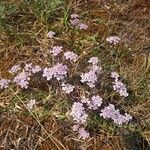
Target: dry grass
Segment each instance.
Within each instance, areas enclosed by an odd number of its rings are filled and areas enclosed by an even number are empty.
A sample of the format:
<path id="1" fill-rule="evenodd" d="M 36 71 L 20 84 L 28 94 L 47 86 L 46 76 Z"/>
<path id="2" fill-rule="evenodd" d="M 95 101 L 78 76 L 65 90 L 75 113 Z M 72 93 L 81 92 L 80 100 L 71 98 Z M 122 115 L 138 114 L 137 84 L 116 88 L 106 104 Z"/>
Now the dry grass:
<path id="1" fill-rule="evenodd" d="M 57 1 L 58 9 L 52 10 L 50 14 L 48 12 L 48 7 L 45 11 L 45 6 L 38 12 L 38 6 L 33 4 L 25 5 L 21 0 L 5 1 L 0 2 L 1 13 L 0 28 L 1 33 L 0 40 L 0 75 L 5 78 L 11 76 L 6 72 L 9 68 L 19 62 L 23 63 L 32 61 L 43 65 L 47 64 L 47 58 L 45 52 L 49 47 L 49 41 L 45 38 L 49 29 L 56 31 L 60 39 L 56 39 L 56 43 L 60 42 L 68 49 L 75 49 L 80 53 L 84 53 L 86 57 L 93 55 L 97 55 L 102 61 L 103 66 L 106 70 L 113 69 L 117 70 L 124 79 L 128 87 L 131 94 L 127 100 L 114 101 L 121 109 L 125 110 L 134 116 L 132 124 L 127 127 L 119 128 L 108 122 L 100 122 L 103 124 L 97 124 L 95 120 L 91 123 L 91 129 L 92 137 L 87 141 L 78 140 L 71 128 L 72 122 L 68 121 L 66 113 L 70 107 L 65 98 L 58 99 L 59 96 L 54 92 L 48 89 L 48 86 L 44 87 L 45 83 L 37 88 L 33 83 L 33 90 L 25 91 L 21 91 L 17 89 L 9 89 L 0 93 L 0 149 L 5 150 L 13 149 L 46 150 L 80 150 L 125 150 L 126 146 L 123 141 L 122 136 L 126 135 L 128 131 L 140 133 L 146 140 L 150 142 L 150 67 L 150 21 L 150 5 L 149 0 L 122 0 L 114 2 L 110 0 L 106 1 L 80 1 L 63 1 L 63 6 L 58 4 L 62 1 Z M 81 14 L 83 20 L 87 22 L 89 26 L 88 30 L 73 35 L 69 29 L 68 18 L 72 11 Z M 123 39 L 121 45 L 111 48 L 104 43 L 107 36 L 116 34 Z M 34 93 L 39 103 L 33 112 L 26 110 L 24 103 L 33 95 L 27 93 Z M 147 150 L 144 146 L 141 150 Z"/>

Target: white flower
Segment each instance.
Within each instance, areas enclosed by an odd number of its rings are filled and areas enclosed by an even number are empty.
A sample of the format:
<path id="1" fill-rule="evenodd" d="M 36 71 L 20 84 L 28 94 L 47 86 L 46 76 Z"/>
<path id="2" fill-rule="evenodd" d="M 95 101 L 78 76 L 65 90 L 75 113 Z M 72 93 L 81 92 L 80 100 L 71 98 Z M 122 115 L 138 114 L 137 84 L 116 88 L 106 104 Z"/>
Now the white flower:
<path id="1" fill-rule="evenodd" d="M 62 50 L 62 46 L 55 46 L 51 49 L 53 50 L 49 52 L 51 53 L 55 56 L 57 56 Z"/>
<path id="2" fill-rule="evenodd" d="M 117 79 L 119 78 L 119 74 L 116 72 L 111 72 L 111 77 Z"/>
<path id="3" fill-rule="evenodd" d="M 106 41 L 112 44 L 116 44 L 115 45 L 119 43 L 121 39 L 119 37 L 115 36 L 111 36 L 107 38 L 106 37 Z"/>
<path id="4" fill-rule="evenodd" d="M 91 57 L 88 62 L 94 64 L 92 65 L 97 65 L 99 61 L 98 57 Z"/>
<path id="5" fill-rule="evenodd" d="M 47 35 L 48 38 L 53 38 L 53 37 L 56 33 L 52 31 L 49 31 Z"/>
<path id="6" fill-rule="evenodd" d="M 65 93 L 70 94 L 72 91 L 73 93 L 74 88 L 75 87 L 70 84 L 61 83 L 63 84 L 61 84 L 62 88 L 62 89 Z"/>
<path id="7" fill-rule="evenodd" d="M 30 109 L 34 109 L 32 108 L 34 107 L 36 103 L 35 99 L 31 99 L 33 100 L 30 100 L 28 104 L 27 103 L 27 107 Z"/>
<path id="8" fill-rule="evenodd" d="M 79 29 L 84 29 L 85 30 L 89 27 L 85 24 L 83 23 L 81 23 L 77 26 L 79 26 Z"/>
<path id="9" fill-rule="evenodd" d="M 29 72 L 32 70 L 33 64 L 32 63 L 28 63 L 26 64 L 25 65 L 24 70 L 26 71 L 30 71 Z"/>

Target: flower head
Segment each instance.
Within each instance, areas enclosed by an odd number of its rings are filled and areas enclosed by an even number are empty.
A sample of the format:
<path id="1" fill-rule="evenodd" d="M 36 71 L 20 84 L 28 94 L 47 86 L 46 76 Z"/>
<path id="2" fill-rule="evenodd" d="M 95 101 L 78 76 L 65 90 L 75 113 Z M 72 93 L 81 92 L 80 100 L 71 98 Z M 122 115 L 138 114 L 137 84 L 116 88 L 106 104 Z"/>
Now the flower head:
<path id="1" fill-rule="evenodd" d="M 85 30 L 89 27 L 85 24 L 83 23 L 81 23 L 77 26 L 79 26 L 79 29 L 84 29 Z"/>
<path id="2" fill-rule="evenodd" d="M 80 20 L 76 18 L 72 19 L 71 18 L 70 22 L 72 26 L 77 26 L 80 22 Z"/>
<path id="3" fill-rule="evenodd" d="M 48 79 L 46 80 L 51 80 L 52 78 L 53 77 L 57 79 L 57 80 L 61 80 L 62 79 L 66 76 L 67 72 L 67 66 L 65 65 L 60 64 L 62 63 L 57 63 L 56 65 L 51 68 L 48 68 L 46 67 L 43 72 L 43 77 L 46 77 Z"/>
<path id="4" fill-rule="evenodd" d="M 74 87 L 75 86 L 71 86 L 73 85 L 66 83 L 68 84 L 63 83 L 61 84 L 62 88 L 62 89 L 65 93 L 70 94 L 72 91 L 73 93 Z"/>
<path id="5" fill-rule="evenodd" d="M 98 57 L 91 57 L 88 62 L 91 63 L 93 64 L 91 65 L 97 65 L 99 61 Z"/>
<path id="6" fill-rule="evenodd" d="M 35 99 L 31 99 L 27 105 L 28 108 L 31 109 L 33 108 L 36 103 Z"/>
<path id="7" fill-rule="evenodd" d="M 85 108 L 84 108 L 82 103 L 78 102 L 74 102 L 74 103 L 71 110 L 70 114 L 73 118 L 74 121 L 76 121 L 76 123 L 85 124 L 88 116 L 85 112 Z"/>
<path id="8" fill-rule="evenodd" d="M 33 64 L 32 63 L 28 63 L 26 64 L 25 65 L 24 70 L 30 72 L 32 70 Z"/>
<path id="9" fill-rule="evenodd" d="M 125 83 L 124 85 L 121 81 L 117 80 L 115 80 L 115 82 L 113 82 L 113 89 L 119 93 L 121 97 L 122 96 L 127 97 L 129 95 L 127 91 L 127 87 L 126 89 Z"/>
<path id="10" fill-rule="evenodd" d="M 30 77 L 28 73 L 24 71 L 23 71 L 17 75 L 14 79 L 15 80 L 13 80 L 16 84 L 21 86 L 21 88 L 26 88 L 24 89 L 28 88 L 28 86 L 29 82 L 28 82 L 30 79 Z"/>
<path id="11" fill-rule="evenodd" d="M 8 88 L 8 84 L 12 81 L 5 79 L 1 79 L 0 82 L 0 89 L 4 89 Z"/>
<path id="12" fill-rule="evenodd" d="M 53 50 L 49 52 L 51 53 L 55 56 L 57 56 L 62 50 L 62 46 L 55 46 L 51 49 Z"/>
<path id="13" fill-rule="evenodd" d="M 96 73 L 94 71 L 90 70 L 90 71 L 86 73 L 82 73 L 81 76 L 81 81 L 82 83 L 86 82 L 88 84 L 86 85 L 90 85 L 88 86 L 92 88 L 95 87 L 95 83 L 96 83 L 98 78 L 97 77 Z"/>
<path id="14" fill-rule="evenodd" d="M 117 80 L 119 78 L 119 74 L 116 72 L 111 72 L 111 77 Z"/>
<path id="15" fill-rule="evenodd" d="M 99 108 L 101 106 L 102 102 L 102 98 L 100 96 L 96 95 L 97 96 L 92 96 L 92 97 L 89 103 L 88 102 L 88 107 L 91 109 L 95 110 Z"/>
<path id="16" fill-rule="evenodd" d="M 132 118 L 132 116 L 126 113 L 125 114 L 125 115 L 120 114 L 120 111 L 117 109 L 114 108 L 116 107 L 112 104 L 108 104 L 110 105 L 106 107 L 102 110 L 101 111 L 100 116 L 101 116 L 106 119 L 107 118 L 109 118 L 113 120 L 114 122 L 115 123 L 119 125 L 122 125 L 124 123 L 128 123 Z"/>
<path id="17" fill-rule="evenodd" d="M 69 51 L 68 51 L 64 53 L 65 58 L 73 61 L 76 62 L 78 56 L 74 53 Z"/>
<path id="18" fill-rule="evenodd" d="M 13 74 L 14 73 L 15 73 L 21 69 L 20 65 L 15 65 L 8 71 Z"/>

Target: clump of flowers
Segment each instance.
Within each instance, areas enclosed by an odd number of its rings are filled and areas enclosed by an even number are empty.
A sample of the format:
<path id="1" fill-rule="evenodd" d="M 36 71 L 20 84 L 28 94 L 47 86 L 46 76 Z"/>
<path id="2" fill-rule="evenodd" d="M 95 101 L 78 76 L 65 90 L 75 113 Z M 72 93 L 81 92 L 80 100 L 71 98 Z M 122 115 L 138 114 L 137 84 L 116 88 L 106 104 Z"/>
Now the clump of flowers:
<path id="1" fill-rule="evenodd" d="M 118 73 L 114 72 L 112 72 L 111 75 L 111 77 L 115 79 L 115 81 L 113 83 L 113 89 L 120 94 L 120 96 L 128 97 L 127 96 L 129 95 L 127 91 L 127 89 L 125 85 L 126 84 L 124 84 L 119 80 L 119 76 Z"/>
<path id="2" fill-rule="evenodd" d="M 107 38 L 106 37 L 106 41 L 110 43 L 110 44 L 114 44 L 115 45 L 119 43 L 121 39 L 117 36 L 111 36 Z"/>
<path id="3" fill-rule="evenodd" d="M 74 123 L 73 130 L 77 132 L 80 138 L 85 139 L 90 137 L 89 132 L 85 129 L 87 126 L 87 122 L 90 112 L 99 112 L 100 116 L 106 119 L 110 119 L 118 125 L 122 125 L 124 123 L 128 123 L 132 118 L 132 116 L 126 113 L 123 115 L 121 114 L 119 109 L 115 109 L 115 107 L 112 103 L 102 109 L 101 108 L 103 101 L 102 97 L 98 95 L 98 89 L 96 85 L 100 85 L 98 83 L 99 76 L 102 72 L 102 67 L 98 58 L 99 57 L 92 57 L 88 60 L 89 66 L 85 69 L 88 71 L 82 72 L 76 68 L 72 70 L 67 67 L 68 61 L 65 65 L 65 60 L 76 63 L 78 59 L 80 63 L 80 57 L 73 52 L 69 51 L 63 53 L 62 46 L 54 46 L 50 52 L 54 56 L 58 56 L 62 51 L 63 55 L 59 56 L 59 60 L 56 64 L 51 67 L 47 67 L 46 65 L 44 69 L 38 65 L 34 65 L 30 63 L 25 64 L 22 71 L 20 65 L 15 65 L 8 71 L 13 74 L 17 73 L 12 82 L 15 83 L 21 87 L 26 89 L 28 88 L 30 79 L 32 75 L 38 73 L 36 72 L 41 72 L 43 77 L 45 77 L 47 81 L 54 79 L 56 79 L 60 86 L 64 94 L 69 97 L 73 96 L 74 100 L 69 114 L 73 119 Z M 119 80 L 119 74 L 116 72 L 112 72 L 110 77 L 114 79 L 113 84 L 113 89 L 117 92 L 122 96 L 127 97 L 128 95 L 126 86 Z M 81 29 L 87 29 L 87 25 L 83 23 L 79 20 L 79 16 L 76 14 L 72 14 L 70 21 L 72 25 Z M 0 89 L 4 89 L 8 87 L 8 84 L 12 81 L 5 79 L 0 79 Z M 110 37 L 105 40 L 112 44 L 116 44 L 120 42 L 120 38 L 115 36 Z M 87 91 L 83 90 L 85 96 L 80 96 L 82 88 L 80 88 L 81 83 L 85 83 L 87 85 L 91 88 L 94 88 L 90 92 L 88 87 Z M 32 110 L 36 103 L 36 99 L 32 99 L 27 103 L 27 107 Z M 48 38 L 53 38 L 56 32 L 50 31 L 47 35 Z M 69 84 L 70 78 L 75 81 L 75 85 Z M 80 65 L 77 63 L 76 67 Z M 68 76 L 67 80 L 64 79 Z M 85 95 L 86 92 L 89 96 Z M 63 60 L 63 63 L 60 61 Z M 80 79 L 78 80 L 79 75 Z M 71 77 L 75 77 L 75 79 Z"/>
<path id="4" fill-rule="evenodd" d="M 50 52 L 51 53 L 55 56 L 57 56 L 62 50 L 62 46 L 54 46 Z"/>
<path id="5" fill-rule="evenodd" d="M 85 109 L 82 103 L 78 102 L 74 102 L 74 105 L 73 103 L 72 108 L 70 114 L 73 118 L 74 121 L 79 124 L 85 124 L 88 116 L 85 111 Z"/>
<path id="6" fill-rule="evenodd" d="M 62 89 L 65 93 L 70 94 L 72 91 L 73 93 L 73 91 L 75 87 L 70 84 L 66 83 L 68 84 L 63 83 L 62 84 L 61 83 Z"/>
<path id="7" fill-rule="evenodd" d="M 8 88 L 8 84 L 12 81 L 5 79 L 1 79 L 0 82 L 0 89 L 4 89 Z"/>
<path id="8" fill-rule="evenodd" d="M 68 59 L 71 61 L 76 62 L 77 60 L 78 55 L 77 55 L 74 53 L 70 51 L 68 51 L 64 53 L 65 59 L 69 60 Z"/>
<path id="9" fill-rule="evenodd" d="M 51 80 L 53 77 L 57 79 L 58 80 L 64 79 L 64 78 L 67 74 L 67 66 L 62 64 L 63 63 L 57 63 L 56 65 L 51 68 L 48 68 L 46 67 L 43 72 L 43 77 L 46 77 L 48 79 L 46 80 Z"/>
<path id="10" fill-rule="evenodd" d="M 132 116 L 126 113 L 124 114 L 126 115 L 121 115 L 119 110 L 114 108 L 116 107 L 112 104 L 108 104 L 110 105 L 101 110 L 100 116 L 101 116 L 106 119 L 112 119 L 114 122 L 115 123 L 119 125 L 122 125 L 124 123 L 128 123 L 132 118 Z"/>
<path id="11" fill-rule="evenodd" d="M 52 31 L 49 31 L 47 35 L 48 38 L 53 38 L 56 33 Z"/>
<path id="12" fill-rule="evenodd" d="M 82 83 L 86 82 L 88 86 L 92 88 L 95 87 L 95 83 L 96 83 L 98 79 L 97 75 L 100 73 L 101 67 L 100 67 L 96 64 L 100 61 L 95 57 L 93 57 L 87 62 L 92 63 L 92 68 L 91 66 L 89 72 L 83 73 L 81 75 L 81 81 Z"/>
<path id="13" fill-rule="evenodd" d="M 90 71 L 86 73 L 82 73 L 81 76 L 81 81 L 82 83 L 86 82 L 88 86 L 92 88 L 95 87 L 95 83 L 96 83 L 98 78 L 97 77 L 96 72 L 95 72 L 91 70 Z"/>

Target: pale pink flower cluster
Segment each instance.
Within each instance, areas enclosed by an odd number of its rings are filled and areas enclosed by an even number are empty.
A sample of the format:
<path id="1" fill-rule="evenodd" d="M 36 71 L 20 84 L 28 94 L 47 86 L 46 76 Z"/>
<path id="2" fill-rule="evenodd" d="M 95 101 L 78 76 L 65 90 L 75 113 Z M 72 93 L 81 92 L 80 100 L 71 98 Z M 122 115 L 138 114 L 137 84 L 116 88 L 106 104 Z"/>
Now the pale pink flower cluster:
<path id="1" fill-rule="evenodd" d="M 100 96 L 96 95 L 97 96 L 92 96 L 91 99 L 84 97 L 81 98 L 81 102 L 83 103 L 78 102 L 74 102 L 70 115 L 72 116 L 74 120 L 77 124 L 73 126 L 73 130 L 78 132 L 79 136 L 79 138 L 80 138 L 84 139 L 89 138 L 89 133 L 86 131 L 85 130 L 83 126 L 83 125 L 86 126 L 86 121 L 88 116 L 86 112 L 85 111 L 85 106 L 87 105 L 89 109 L 97 110 L 101 105 L 102 103 L 102 98 Z M 83 127 L 80 127 L 81 126 Z"/>
<path id="2" fill-rule="evenodd" d="M 62 46 L 54 46 L 50 52 L 51 53 L 55 56 L 57 56 L 62 50 Z"/>
<path id="3" fill-rule="evenodd" d="M 111 77 L 115 79 L 115 81 L 113 83 L 113 89 L 120 94 L 120 96 L 128 97 L 127 96 L 129 95 L 127 91 L 127 89 L 125 85 L 126 84 L 124 84 L 119 80 L 119 76 L 118 73 L 114 72 L 112 72 L 111 75 Z"/>
<path id="4" fill-rule="evenodd" d="M 35 99 L 31 99 L 27 104 L 28 109 L 33 109 L 34 105 L 35 107 L 36 101 Z"/>
<path id="5" fill-rule="evenodd" d="M 24 88 L 27 89 L 28 87 L 29 82 L 30 78 L 29 74 L 23 70 L 23 71 L 16 76 L 15 77 L 13 80 L 13 82 L 20 86 L 22 87 L 20 88 Z"/>
<path id="6" fill-rule="evenodd" d="M 9 71 L 9 73 L 13 73 L 12 74 L 17 72 L 17 71 L 21 70 L 21 69 L 20 65 L 14 65 Z"/>
<path id="7" fill-rule="evenodd" d="M 125 115 L 120 114 L 120 111 L 117 109 L 114 108 L 116 107 L 112 104 L 108 104 L 110 105 L 101 110 L 100 116 L 101 116 L 105 119 L 112 119 L 114 122 L 115 123 L 119 125 L 122 125 L 124 123 L 128 123 L 132 118 L 132 116 L 126 113 L 125 114 Z"/>
<path id="8" fill-rule="evenodd" d="M 79 29 L 83 29 L 85 30 L 89 27 L 84 23 L 80 23 L 82 22 L 78 19 L 79 17 L 80 16 L 76 14 L 72 14 L 71 16 L 71 20 L 70 21 L 71 25 L 79 28 Z"/>
<path id="9" fill-rule="evenodd" d="M 48 38 L 53 38 L 56 33 L 52 31 L 49 31 L 47 35 Z"/>
<path id="10" fill-rule="evenodd" d="M 73 91 L 75 87 L 70 84 L 66 83 L 68 84 L 65 83 L 62 83 L 61 85 L 62 89 L 65 93 L 70 94 L 72 91 L 73 93 Z"/>
<path id="11" fill-rule="evenodd" d="M 81 76 L 81 81 L 82 83 L 86 82 L 88 86 L 92 88 L 95 87 L 95 83 L 96 83 L 98 78 L 97 77 L 96 72 L 95 72 L 91 70 L 90 71 L 86 73 L 82 73 Z"/>
<path id="12" fill-rule="evenodd" d="M 68 59 L 71 61 L 76 62 L 77 60 L 78 55 L 77 55 L 74 53 L 70 51 L 68 51 L 64 53 L 65 59 L 69 60 Z"/>
<path id="13" fill-rule="evenodd" d="M 110 43 L 115 45 L 119 43 L 121 39 L 117 36 L 111 36 L 107 38 L 106 37 L 106 41 Z"/>
<path id="14" fill-rule="evenodd" d="M 98 78 L 97 76 L 100 72 L 102 68 L 97 65 L 99 61 L 97 57 L 94 57 L 90 58 L 88 62 L 93 64 L 92 65 L 90 68 L 90 71 L 86 73 L 82 73 L 81 76 L 81 81 L 82 83 L 86 82 L 88 86 L 92 88 L 95 87 L 95 83 L 97 82 Z"/>
<path id="15" fill-rule="evenodd" d="M 0 89 L 4 89 L 8 88 L 8 84 L 12 81 L 5 79 L 1 79 L 0 82 Z"/>
<path id="16" fill-rule="evenodd" d="M 72 108 L 70 114 L 73 118 L 74 121 L 79 124 L 85 124 L 87 120 L 88 115 L 86 114 L 85 109 L 82 103 L 78 102 L 74 102 L 74 105 L 73 103 Z"/>
<path id="17" fill-rule="evenodd" d="M 73 118 L 74 122 L 75 120 L 76 125 L 73 126 L 73 130 L 78 132 L 78 134 L 79 138 L 80 138 L 84 139 L 89 138 L 89 134 L 86 130 L 85 132 L 85 128 L 82 126 L 86 126 L 87 118 L 88 116 L 86 112 L 85 113 L 85 109 L 82 103 L 78 102 L 74 102 L 74 103 L 71 110 L 70 114 Z M 81 126 L 83 127 L 80 127 Z"/>
<path id="18" fill-rule="evenodd" d="M 100 96 L 96 95 L 97 96 L 92 96 L 92 97 L 88 104 L 88 108 L 91 109 L 96 110 L 101 106 L 102 102 L 102 98 Z"/>
<path id="19" fill-rule="evenodd" d="M 46 80 L 51 80 L 53 77 L 57 79 L 58 80 L 64 79 L 64 78 L 67 74 L 67 66 L 62 64 L 63 63 L 57 63 L 56 65 L 50 68 L 48 68 L 46 67 L 43 72 L 43 77 L 46 77 L 48 79 Z"/>

